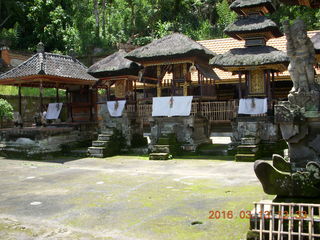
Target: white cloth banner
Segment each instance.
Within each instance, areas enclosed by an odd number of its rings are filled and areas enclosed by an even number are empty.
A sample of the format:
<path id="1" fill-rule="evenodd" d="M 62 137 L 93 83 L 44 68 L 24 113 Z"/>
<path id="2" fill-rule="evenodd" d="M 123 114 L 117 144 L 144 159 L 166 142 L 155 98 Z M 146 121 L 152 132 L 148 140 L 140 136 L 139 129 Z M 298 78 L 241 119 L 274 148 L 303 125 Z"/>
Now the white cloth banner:
<path id="1" fill-rule="evenodd" d="M 49 102 L 48 107 L 46 114 L 46 119 L 51 120 L 53 120 L 58 119 L 63 105 L 63 103 L 50 103 Z"/>
<path id="2" fill-rule="evenodd" d="M 249 98 L 247 99 L 240 99 L 238 113 L 241 114 L 249 114 L 251 115 L 262 114 L 266 113 L 268 109 L 267 102 L 267 98 L 262 99 L 256 98 Z"/>
<path id="3" fill-rule="evenodd" d="M 121 117 L 126 103 L 126 100 L 122 100 L 118 101 L 107 101 L 107 106 L 110 116 L 115 117 Z"/>
<path id="4" fill-rule="evenodd" d="M 155 97 L 153 98 L 152 111 L 152 116 L 155 117 L 165 116 L 169 117 L 174 116 L 189 116 L 191 112 L 191 111 L 193 96 L 177 96 L 175 97 Z"/>

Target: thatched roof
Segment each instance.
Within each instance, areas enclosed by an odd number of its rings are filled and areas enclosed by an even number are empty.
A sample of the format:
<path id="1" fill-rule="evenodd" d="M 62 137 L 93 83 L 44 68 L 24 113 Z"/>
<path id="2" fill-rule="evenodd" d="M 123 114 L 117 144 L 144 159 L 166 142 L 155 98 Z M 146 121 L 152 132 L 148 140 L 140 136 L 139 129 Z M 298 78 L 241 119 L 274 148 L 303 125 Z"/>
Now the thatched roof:
<path id="1" fill-rule="evenodd" d="M 274 48 L 269 46 L 257 46 L 253 47 L 239 48 L 232 49 L 224 54 L 220 54 L 211 59 L 209 63 L 214 67 L 222 68 L 223 69 L 226 67 L 236 67 L 251 66 L 255 66 L 273 64 L 289 64 L 289 59 L 285 53 Z"/>
<path id="2" fill-rule="evenodd" d="M 129 53 L 126 57 L 127 58 L 133 61 L 137 61 L 137 62 L 141 61 L 156 60 L 165 60 L 169 58 L 173 58 L 188 57 L 198 56 L 203 58 L 208 59 L 214 56 L 214 53 L 195 41 L 184 35 L 179 33 L 173 33 L 162 38 L 154 41 L 142 47 L 136 49 Z"/>
<path id="3" fill-rule="evenodd" d="M 316 33 L 311 39 L 312 43 L 313 42 L 316 53 L 319 54 L 320 52 L 320 33 Z"/>
<path id="4" fill-rule="evenodd" d="M 236 0 L 230 5 L 230 9 L 236 12 L 241 15 L 243 14 L 241 10 L 239 9 L 245 8 L 265 6 L 268 10 L 269 12 L 273 12 L 275 11 L 275 7 L 274 0 Z"/>
<path id="5" fill-rule="evenodd" d="M 10 79 L 14 80 L 19 79 L 26 77 L 37 76 L 39 75 L 44 76 L 57 77 L 66 79 L 66 83 L 70 79 L 74 79 L 81 80 L 97 82 L 97 79 L 87 73 L 87 68 L 81 63 L 77 60 L 69 56 L 43 52 L 41 52 L 34 55 L 30 58 L 16 67 L 1 75 L 0 76 L 0 84 L 3 79 L 10 80 Z"/>
<path id="6" fill-rule="evenodd" d="M 237 36 L 240 34 L 252 33 L 265 32 L 270 32 L 272 33 L 274 37 L 280 37 L 284 35 L 280 32 L 279 28 L 276 23 L 264 16 L 256 15 L 251 15 L 247 17 L 239 17 L 238 20 L 228 26 L 224 31 L 226 34 L 236 39 L 242 40 Z"/>
<path id="7" fill-rule="evenodd" d="M 130 75 L 132 75 L 137 76 L 139 71 L 141 68 L 140 64 L 134 62 L 125 58 L 127 54 L 124 50 L 119 50 L 113 54 L 99 61 L 94 64 L 88 69 L 88 73 L 98 78 L 113 76 Z"/>

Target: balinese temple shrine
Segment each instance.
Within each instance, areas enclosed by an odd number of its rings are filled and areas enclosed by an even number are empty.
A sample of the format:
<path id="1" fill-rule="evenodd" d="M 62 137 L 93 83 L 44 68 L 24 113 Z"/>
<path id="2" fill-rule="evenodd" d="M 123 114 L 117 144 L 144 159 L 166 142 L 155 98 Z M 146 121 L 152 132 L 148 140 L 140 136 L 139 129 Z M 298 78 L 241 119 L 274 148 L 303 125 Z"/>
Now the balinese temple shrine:
<path id="1" fill-rule="evenodd" d="M 100 133 L 97 140 L 92 142 L 92 146 L 88 150 L 91 156 L 98 157 L 104 157 L 107 153 L 107 147 L 114 128 L 118 129 L 126 139 L 127 145 L 130 146 L 133 134 L 136 133 L 142 135 L 143 133 L 140 127 L 139 118 L 137 112 L 137 88 L 143 85 L 140 81 L 138 83 L 139 73 L 142 68 L 141 65 L 125 58 L 127 53 L 123 50 L 120 50 L 107 57 L 102 59 L 94 64 L 88 69 L 88 73 L 99 79 L 96 85 L 99 89 L 105 89 L 105 94 L 100 96 L 98 103 L 98 111 L 99 129 Z M 152 81 L 145 78 L 145 83 Z"/>
<path id="2" fill-rule="evenodd" d="M 245 47 L 241 48 L 235 48 L 223 54 L 216 56 L 209 61 L 212 66 L 238 75 L 238 93 L 239 103 L 238 116 L 233 123 L 233 139 L 234 144 L 238 145 L 238 154 L 236 154 L 236 160 L 243 161 L 250 161 L 258 158 L 262 150 L 268 150 L 268 146 L 277 146 L 276 142 L 281 139 L 278 127 L 273 121 L 273 113 L 275 85 L 275 75 L 286 70 L 289 63 L 286 53 L 280 51 L 273 47 L 267 45 L 267 40 L 283 36 L 276 24 L 265 16 L 275 11 L 275 7 L 272 0 L 236 0 L 229 7 L 238 14 L 238 19 L 225 29 L 225 33 L 235 39 L 241 41 L 245 41 Z"/>
<path id="3" fill-rule="evenodd" d="M 129 52 L 126 57 L 131 60 L 137 62 L 143 66 L 139 77 L 143 82 L 144 76 L 153 77 L 157 87 L 153 89 L 154 96 L 152 99 L 145 96 L 144 102 L 139 102 L 146 108 L 152 104 L 152 116 L 149 120 L 151 127 L 151 134 L 150 138 L 151 142 L 150 149 L 154 154 L 149 155 L 152 158 L 167 156 L 169 152 L 169 148 L 168 144 L 170 136 L 174 135 L 177 141 L 183 143 L 182 147 L 186 150 L 194 150 L 200 143 L 209 142 L 209 124 L 206 118 L 202 115 L 201 102 L 215 100 L 215 82 L 218 78 L 208 63 L 215 54 L 206 48 L 182 34 L 175 33 L 154 41 L 149 44 Z M 147 91 L 151 92 L 152 88 Z"/>
<path id="4" fill-rule="evenodd" d="M 15 86 L 19 88 L 19 105 L 18 112 L 13 113 L 15 117 L 14 122 L 19 127 L 0 130 L 1 134 L 1 147 L 2 153 L 7 152 L 12 152 L 23 153 L 30 155 L 59 151 L 64 147 L 72 147 L 72 144 L 77 144 L 83 141 L 87 142 L 95 135 L 97 126 L 97 89 L 94 87 L 98 80 L 87 73 L 87 68 L 73 57 L 45 52 L 43 43 L 39 43 L 37 49 L 37 53 L 16 67 L 8 71 L 0 76 L 0 84 Z M 38 88 L 40 93 L 38 105 L 38 109 L 34 114 L 34 124 L 30 127 L 26 127 L 24 123 L 24 116 L 27 106 L 24 106 L 21 100 L 22 92 L 22 87 L 29 87 Z M 48 104 L 43 103 L 43 92 L 45 88 L 52 88 L 56 89 L 56 101 Z"/>

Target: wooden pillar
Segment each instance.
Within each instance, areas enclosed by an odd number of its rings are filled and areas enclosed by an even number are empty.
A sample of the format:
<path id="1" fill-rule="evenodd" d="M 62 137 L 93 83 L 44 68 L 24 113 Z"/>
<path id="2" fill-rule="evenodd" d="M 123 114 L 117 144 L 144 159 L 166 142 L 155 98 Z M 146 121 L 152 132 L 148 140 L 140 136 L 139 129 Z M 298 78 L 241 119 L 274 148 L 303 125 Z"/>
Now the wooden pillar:
<path id="1" fill-rule="evenodd" d="M 275 73 L 276 72 L 272 71 L 272 77 L 271 92 L 271 98 L 274 99 L 275 99 Z"/>
<path id="2" fill-rule="evenodd" d="M 161 77 L 162 73 L 161 72 L 161 66 L 159 65 L 157 65 L 157 81 L 158 79 L 157 84 L 157 97 L 161 97 L 162 93 L 161 95 L 162 90 L 161 81 L 162 80 Z"/>
<path id="3" fill-rule="evenodd" d="M 41 80 L 40 83 L 40 106 L 39 109 L 41 114 L 43 110 L 42 111 L 43 99 L 43 85 Z"/>
<path id="4" fill-rule="evenodd" d="M 243 73 L 239 72 L 239 77 L 238 81 L 239 79 L 238 88 L 238 94 L 240 100 L 242 97 L 242 91 L 241 80 L 242 74 Z"/>
<path id="5" fill-rule="evenodd" d="M 143 94 L 144 98 L 146 98 L 146 94 L 145 87 L 146 86 L 145 83 L 145 79 L 143 79 Z"/>
<path id="6" fill-rule="evenodd" d="M 56 87 L 56 102 L 59 103 L 59 85 L 57 82 Z"/>
<path id="7" fill-rule="evenodd" d="M 20 117 L 22 118 L 22 102 L 21 89 L 21 85 L 19 85 L 18 90 L 19 99 L 18 102 L 19 100 L 18 105 L 18 109 Z"/>
<path id="8" fill-rule="evenodd" d="M 93 107 L 93 90 L 90 86 L 88 90 L 89 98 L 89 106 L 90 110 L 89 108 L 90 114 L 90 121 L 94 120 L 93 119 L 93 109 L 92 111 Z"/>

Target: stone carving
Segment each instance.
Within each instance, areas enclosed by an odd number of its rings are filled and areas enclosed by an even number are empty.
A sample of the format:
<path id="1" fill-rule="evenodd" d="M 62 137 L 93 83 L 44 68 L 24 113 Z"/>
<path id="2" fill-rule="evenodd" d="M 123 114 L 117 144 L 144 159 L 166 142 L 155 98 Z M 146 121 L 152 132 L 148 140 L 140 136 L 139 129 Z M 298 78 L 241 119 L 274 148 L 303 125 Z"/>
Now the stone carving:
<path id="1" fill-rule="evenodd" d="M 290 102 L 301 107 L 305 107 L 308 111 L 309 109 L 318 110 L 319 108 L 319 104 L 320 96 L 318 90 L 318 85 L 315 80 L 315 72 L 314 67 L 316 63 L 315 50 L 313 44 L 310 39 L 307 35 L 306 26 L 302 20 L 296 20 L 293 25 L 289 25 L 288 21 L 284 21 L 284 30 L 287 40 L 287 53 L 290 59 L 290 63 L 288 68 L 291 78 L 293 82 L 293 87 L 288 97 Z"/>
<path id="2" fill-rule="evenodd" d="M 305 24 L 301 20 L 297 20 L 290 26 L 287 21 L 284 24 L 284 29 L 287 39 L 287 52 L 290 59 L 289 71 L 293 83 L 293 87 L 288 96 L 288 102 L 282 102 L 275 106 L 275 121 L 280 127 L 282 135 L 288 145 L 288 160 L 278 155 L 273 155 L 273 165 L 263 161 L 256 161 L 254 167 L 255 172 L 262 184 L 265 192 L 269 194 L 276 194 L 282 197 L 320 197 L 320 113 L 319 109 L 320 101 L 320 95 L 319 86 L 315 79 L 315 73 L 314 69 L 315 59 L 315 53 L 313 45 L 306 32 Z"/>

